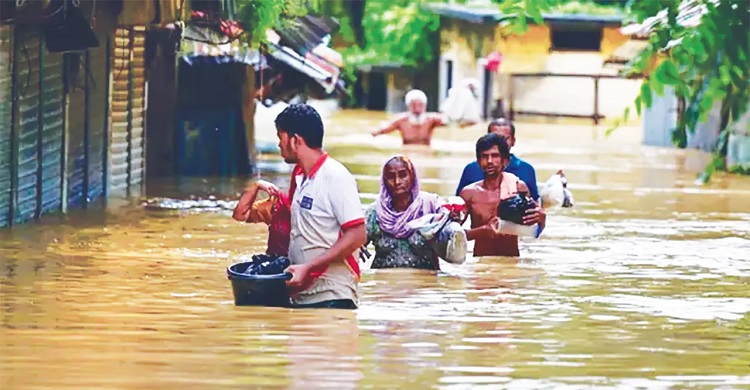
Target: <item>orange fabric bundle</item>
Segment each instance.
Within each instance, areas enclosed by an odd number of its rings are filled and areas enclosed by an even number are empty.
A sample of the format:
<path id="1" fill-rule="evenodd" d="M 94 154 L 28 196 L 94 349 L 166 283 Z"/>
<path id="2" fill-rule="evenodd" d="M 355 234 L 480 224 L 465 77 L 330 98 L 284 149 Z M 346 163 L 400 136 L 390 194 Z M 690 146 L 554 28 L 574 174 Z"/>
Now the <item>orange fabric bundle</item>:
<path id="1" fill-rule="evenodd" d="M 262 222 L 268 225 L 272 224 L 271 223 L 272 215 L 272 210 L 274 205 L 277 200 L 277 197 L 268 197 L 268 198 L 256 201 L 251 207 L 250 214 L 247 222 L 252 222 L 257 223 Z"/>

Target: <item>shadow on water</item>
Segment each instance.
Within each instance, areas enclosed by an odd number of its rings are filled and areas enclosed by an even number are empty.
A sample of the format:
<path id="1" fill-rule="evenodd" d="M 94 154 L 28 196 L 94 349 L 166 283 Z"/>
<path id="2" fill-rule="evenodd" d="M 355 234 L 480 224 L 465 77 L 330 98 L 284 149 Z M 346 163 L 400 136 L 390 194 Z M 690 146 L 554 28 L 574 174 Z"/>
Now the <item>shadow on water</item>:
<path id="1" fill-rule="evenodd" d="M 265 249 L 266 227 L 233 222 L 229 217 L 233 202 L 248 183 L 248 179 L 172 178 L 149 182 L 144 199 L 133 199 L 106 210 L 81 211 L 0 232 L 0 389 L 54 388 L 185 388 L 198 389 L 268 387 L 285 388 L 523 388 L 596 387 L 749 386 L 750 313 L 750 180 L 724 174 L 704 188 L 691 185 L 703 157 L 697 154 L 642 148 L 634 130 L 622 129 L 606 140 L 601 129 L 569 125 L 520 124 L 515 152 L 534 164 L 541 182 L 563 164 L 578 202 L 573 210 L 550 210 L 549 227 L 540 241 L 523 243 L 521 259 L 472 258 L 460 266 L 443 263 L 441 272 L 365 269 L 361 285 L 363 300 L 357 312 L 234 307 L 225 267 Z M 342 112 L 328 119 L 327 149 L 353 171 L 366 204 L 377 194 L 380 165 L 391 154 L 405 152 L 413 158 L 427 190 L 450 195 L 465 164 L 472 159 L 473 143 L 483 128 L 439 129 L 433 151 L 401 148 L 396 137 L 372 138 L 366 133 L 386 117 L 360 111 Z M 259 175 L 287 188 L 289 173 L 269 162 Z M 140 205 L 147 198 L 161 198 L 170 209 L 151 210 Z"/>

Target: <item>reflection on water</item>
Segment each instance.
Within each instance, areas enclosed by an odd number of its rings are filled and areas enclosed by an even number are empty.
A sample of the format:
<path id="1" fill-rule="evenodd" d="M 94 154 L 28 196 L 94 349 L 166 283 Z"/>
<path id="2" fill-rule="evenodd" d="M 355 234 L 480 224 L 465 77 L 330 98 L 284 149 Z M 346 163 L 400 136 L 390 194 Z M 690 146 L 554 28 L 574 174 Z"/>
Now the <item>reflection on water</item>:
<path id="1" fill-rule="evenodd" d="M 578 385 L 594 387 L 650 387 L 691 386 L 740 388 L 750 386 L 750 184 L 748 178 L 720 176 L 705 188 L 691 186 L 701 157 L 690 153 L 642 148 L 634 131 L 623 128 L 610 139 L 590 127 L 519 124 L 517 153 L 536 165 L 541 182 L 562 165 L 578 202 L 573 210 L 552 210 L 543 240 L 523 243 L 521 259 L 471 259 L 461 267 L 443 263 L 441 274 L 412 270 L 365 270 L 361 308 L 355 312 L 235 307 L 224 267 L 265 249 L 265 227 L 235 223 L 229 218 L 232 200 L 245 186 L 245 180 L 172 179 L 149 183 L 147 196 L 214 201 L 182 210 L 145 210 L 137 199 L 103 213 L 93 210 L 0 232 L 0 389 L 164 388 L 196 389 L 272 387 L 287 388 L 553 388 Z M 329 120 L 327 148 L 356 174 L 365 203 L 377 192 L 379 167 L 389 154 L 402 151 L 396 137 L 372 139 L 366 133 L 385 117 L 346 111 Z M 468 130 L 440 129 L 433 151 L 407 150 L 425 179 L 425 189 L 451 195 L 464 164 L 472 159 L 473 141 L 483 132 L 480 126 Z M 286 188 L 286 175 L 272 175 L 272 179 Z"/>

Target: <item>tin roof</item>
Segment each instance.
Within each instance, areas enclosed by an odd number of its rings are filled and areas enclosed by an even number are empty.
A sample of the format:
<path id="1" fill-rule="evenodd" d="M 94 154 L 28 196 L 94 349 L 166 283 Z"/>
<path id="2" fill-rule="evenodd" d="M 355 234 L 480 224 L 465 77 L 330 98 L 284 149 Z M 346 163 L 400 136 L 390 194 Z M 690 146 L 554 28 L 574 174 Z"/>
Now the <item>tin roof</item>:
<path id="1" fill-rule="evenodd" d="M 512 17 L 515 15 L 503 14 L 496 8 L 484 6 L 480 7 L 474 7 L 457 4 L 429 4 L 424 6 L 431 11 L 442 16 L 463 20 L 473 23 L 482 24 L 496 24 Z M 545 22 L 554 23 L 573 23 L 611 25 L 622 25 L 623 15 L 602 15 L 580 14 L 564 14 L 551 12 L 542 15 Z"/>
<path id="2" fill-rule="evenodd" d="M 276 30 L 280 38 L 279 44 L 290 48 L 299 54 L 304 56 L 323 42 L 326 36 L 333 35 L 339 27 L 339 23 L 333 18 L 325 16 L 307 15 L 285 22 L 282 27 Z"/>

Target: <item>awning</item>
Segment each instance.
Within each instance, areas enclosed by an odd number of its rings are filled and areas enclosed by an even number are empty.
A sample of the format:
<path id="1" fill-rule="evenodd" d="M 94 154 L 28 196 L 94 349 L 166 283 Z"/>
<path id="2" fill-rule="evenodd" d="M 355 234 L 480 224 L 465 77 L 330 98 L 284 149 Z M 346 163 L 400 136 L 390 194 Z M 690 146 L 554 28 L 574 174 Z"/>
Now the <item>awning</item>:
<path id="1" fill-rule="evenodd" d="M 626 64 L 639 55 L 647 46 L 648 42 L 644 40 L 639 40 L 631 39 L 620 46 L 609 56 L 605 62 L 605 64 Z"/>
<path id="2" fill-rule="evenodd" d="M 330 48 L 325 44 L 321 42 L 317 42 L 314 47 L 303 55 L 297 52 L 290 47 L 284 45 L 280 34 L 273 30 L 267 30 L 268 54 L 278 61 L 282 62 L 297 71 L 315 80 L 328 93 L 332 93 L 336 88 L 340 75 L 340 68 L 343 64 L 341 56 L 338 52 Z M 309 47 L 311 41 L 305 44 Z"/>

